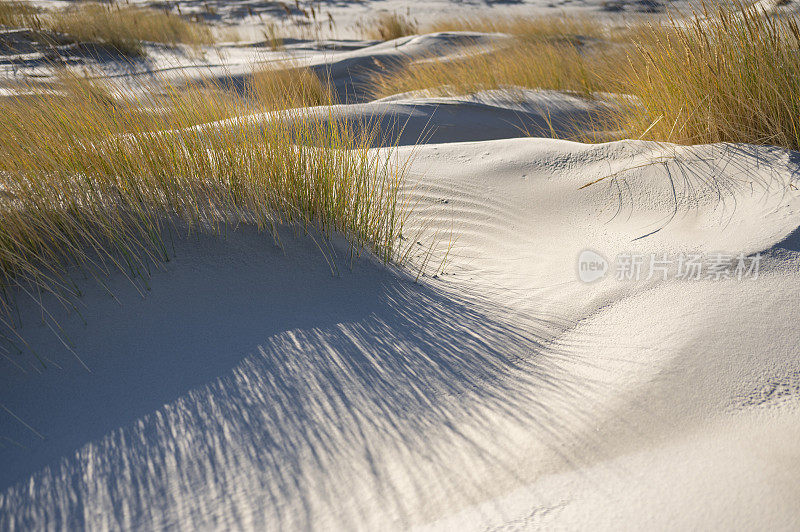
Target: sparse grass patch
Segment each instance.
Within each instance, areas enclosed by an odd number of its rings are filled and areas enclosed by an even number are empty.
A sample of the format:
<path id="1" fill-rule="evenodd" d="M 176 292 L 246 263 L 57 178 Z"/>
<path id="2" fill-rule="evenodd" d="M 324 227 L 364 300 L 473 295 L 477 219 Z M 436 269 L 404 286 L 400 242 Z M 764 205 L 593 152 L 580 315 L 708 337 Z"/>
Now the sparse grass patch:
<path id="1" fill-rule="evenodd" d="M 416 90 L 426 89 L 438 94 L 455 95 L 484 90 L 514 87 L 551 89 L 568 91 L 590 96 L 596 91 L 605 91 L 609 65 L 624 58 L 617 43 L 621 38 L 619 34 L 591 20 L 580 17 L 557 17 L 511 18 L 459 18 L 438 20 L 426 27 L 426 31 L 468 31 L 509 34 L 508 39 L 494 46 L 475 46 L 461 57 L 444 62 L 432 60 L 418 61 L 376 73 L 371 81 L 373 93 L 379 97 Z"/>
<path id="2" fill-rule="evenodd" d="M 12 0 L 0 2 L 0 26 L 15 27 L 25 27 L 33 29 L 38 29 L 40 25 L 39 16 L 39 10 L 35 7 L 27 3 Z"/>
<path id="3" fill-rule="evenodd" d="M 334 104 L 334 97 L 327 84 L 323 83 L 315 73 L 309 69 L 302 67 L 290 66 L 286 68 L 276 69 L 267 68 L 257 69 L 253 74 L 246 88 L 246 92 L 262 105 L 268 105 L 272 108 L 280 109 Z"/>
<path id="4" fill-rule="evenodd" d="M 514 39 L 501 47 L 491 49 L 483 48 L 473 50 L 465 56 L 445 63 L 434 61 L 417 61 L 399 69 L 376 73 L 371 82 L 373 94 L 379 98 L 404 92 L 425 89 L 444 95 L 456 95 L 485 90 L 514 87 L 539 88 L 576 92 L 588 96 L 605 87 L 600 70 L 596 68 L 601 59 L 590 56 L 576 45 L 569 42 L 535 44 Z"/>
<path id="5" fill-rule="evenodd" d="M 368 26 L 365 33 L 368 38 L 385 41 L 415 34 L 418 30 L 417 24 L 407 17 L 396 13 L 384 13 L 375 18 L 373 22 Z"/>
<path id="6" fill-rule="evenodd" d="M 212 43 L 212 37 L 209 28 L 201 24 L 189 21 L 178 15 L 163 11 L 140 7 L 115 4 L 111 5 L 95 3 L 79 3 L 64 10 L 50 13 L 43 19 L 43 24 L 50 30 L 68 35 L 74 41 L 102 44 L 122 53 L 130 55 L 141 55 L 143 51 L 142 42 L 147 41 L 172 45 L 185 44 L 196 46 Z"/>
<path id="7" fill-rule="evenodd" d="M 681 143 L 739 142 L 776 145 L 800 150 L 800 26 L 795 15 L 770 15 L 758 7 L 739 4 L 732 6 L 709 5 L 689 19 L 674 17 L 624 28 L 605 29 L 590 21 L 563 19 L 477 21 L 467 19 L 436 22 L 430 29 L 442 30 L 463 29 L 509 33 L 509 40 L 492 48 L 482 47 L 461 58 L 445 62 L 417 61 L 373 76 L 373 92 L 380 97 L 424 88 L 442 94 L 459 94 L 512 86 L 572 91 L 589 97 L 598 92 L 628 95 L 616 100 L 616 107 L 606 115 L 597 117 L 597 128 L 608 131 L 623 131 L 625 136 Z"/>
<path id="8" fill-rule="evenodd" d="M 720 6 L 709 6 L 688 21 L 673 20 L 640 28 L 635 44 L 629 52 L 626 68 L 619 68 L 616 85 L 636 97 L 609 118 L 614 125 L 642 138 L 683 143 L 737 142 L 777 145 L 796 150 L 800 148 L 800 33 L 796 16 L 771 16 L 757 7 L 738 4 L 736 9 Z"/>
<path id="9" fill-rule="evenodd" d="M 272 50 L 275 51 L 279 50 L 283 48 L 284 39 L 280 36 L 279 31 L 277 27 L 274 23 L 269 23 L 264 27 L 263 34 L 267 42 Z"/>
<path id="10" fill-rule="evenodd" d="M 564 41 L 575 42 L 587 39 L 606 39 L 614 35 L 608 28 L 594 20 L 586 17 L 561 15 L 561 16 L 521 17 L 461 17 L 436 20 L 424 28 L 426 32 L 465 31 L 488 33 L 505 33 L 519 38 L 538 42 L 545 41 Z"/>

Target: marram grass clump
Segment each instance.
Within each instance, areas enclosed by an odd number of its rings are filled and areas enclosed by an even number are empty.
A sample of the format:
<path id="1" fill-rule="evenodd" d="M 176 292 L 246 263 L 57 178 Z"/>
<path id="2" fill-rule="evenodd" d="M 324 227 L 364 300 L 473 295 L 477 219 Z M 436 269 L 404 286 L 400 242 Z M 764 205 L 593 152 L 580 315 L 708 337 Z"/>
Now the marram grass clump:
<path id="1" fill-rule="evenodd" d="M 184 44 L 196 47 L 213 44 L 212 32 L 209 27 L 203 24 L 191 21 L 171 12 L 144 7 L 111 3 L 79 2 L 62 9 L 43 10 L 25 2 L 0 2 L 0 25 L 10 27 L 22 27 L 36 30 L 41 38 L 53 40 L 56 33 L 62 39 L 78 43 L 90 43 L 109 48 L 126 55 L 135 56 L 144 55 L 144 42 L 153 42 L 171 45 Z"/>
<path id="2" fill-rule="evenodd" d="M 509 35 L 494 46 L 477 46 L 457 59 L 444 63 L 425 60 L 407 63 L 373 74 L 372 93 L 380 97 L 422 89 L 452 95 L 491 89 L 520 87 L 571 91 L 589 97 L 623 94 L 593 121 L 598 130 L 612 132 L 619 138 L 639 138 L 688 144 L 728 142 L 775 145 L 800 150 L 800 33 L 796 15 L 771 15 L 757 5 L 710 5 L 688 17 L 674 16 L 650 22 L 640 22 L 624 27 L 605 27 L 587 20 L 554 23 L 548 19 L 450 20 L 436 22 L 432 28 L 440 30 L 461 29 L 500 31 Z M 608 137 L 586 134 L 584 140 Z"/>
<path id="3" fill-rule="evenodd" d="M 370 24 L 365 31 L 365 35 L 369 38 L 386 41 L 415 34 L 418 30 L 417 23 L 405 16 L 397 13 L 385 13 L 376 17 Z"/>
<path id="4" fill-rule="evenodd" d="M 0 2 L 0 26 L 13 27 L 26 27 L 32 29 L 40 29 L 40 23 L 39 16 L 40 10 L 31 4 L 19 1 L 12 0 Z"/>
<path id="5" fill-rule="evenodd" d="M 425 89 L 437 95 L 459 95 L 494 89 L 519 87 L 548 89 L 575 92 L 588 96 L 603 88 L 602 83 L 584 51 L 570 43 L 531 43 L 514 40 L 497 47 L 475 47 L 458 58 L 443 63 L 432 61 L 419 61 L 384 71 L 375 71 L 370 82 L 370 91 L 376 97 L 384 97 L 400 93 Z"/>
<path id="6" fill-rule="evenodd" d="M 503 33 L 525 40 L 539 43 L 543 42 L 568 41 L 573 42 L 586 41 L 592 39 L 606 39 L 619 33 L 619 27 L 612 32 L 611 27 L 601 24 L 595 19 L 579 15 L 563 16 L 550 15 L 533 17 L 508 16 L 478 17 L 454 17 L 440 18 L 423 27 L 425 32 L 441 32 L 464 31 L 487 33 Z"/>
<path id="7" fill-rule="evenodd" d="M 320 79 L 311 69 L 290 64 L 280 69 L 261 68 L 255 71 L 249 80 L 248 87 L 249 94 L 262 106 L 275 101 L 277 95 L 278 107 L 290 108 L 325 105 L 330 104 L 334 101 L 334 96 L 327 82 Z"/>
<path id="8" fill-rule="evenodd" d="M 75 41 L 98 43 L 128 55 L 140 55 L 144 53 L 142 43 L 147 41 L 173 45 L 182 44 L 197 46 L 212 43 L 211 31 L 207 26 L 189 21 L 178 15 L 165 11 L 128 5 L 89 3 L 80 3 L 61 11 L 55 12 L 49 15 L 47 25 L 51 30 L 65 34 Z"/>
<path id="9" fill-rule="evenodd" d="M 615 86 L 634 97 L 610 116 L 612 125 L 641 138 L 689 144 L 719 142 L 736 142 L 776 145 L 796 150 L 800 149 L 800 35 L 796 16 L 772 16 L 756 6 L 738 5 L 738 9 L 720 6 L 706 7 L 689 20 L 671 18 L 667 23 L 646 25 L 639 31 L 637 41 L 629 52 L 626 68 L 619 68 Z"/>
<path id="10" fill-rule="evenodd" d="M 476 43 L 464 50 L 458 57 L 444 62 L 428 59 L 411 62 L 375 72 L 370 82 L 372 94 L 378 97 L 424 89 L 437 94 L 457 95 L 486 90 L 517 87 L 568 91 L 590 96 L 596 92 L 605 90 L 608 67 L 620 61 L 622 55 L 617 47 L 602 46 L 598 38 L 611 39 L 612 33 L 597 23 L 583 18 L 565 19 L 553 17 L 538 18 L 450 19 L 436 21 L 426 29 L 433 31 L 447 31 L 462 30 L 504 33 L 508 36 L 490 45 Z"/>
<path id="11" fill-rule="evenodd" d="M 115 270 L 131 275 L 146 274 L 150 264 L 166 259 L 170 248 L 163 238 L 175 230 L 222 232 L 222 228 L 246 222 L 278 238 L 278 227 L 286 226 L 327 236 L 337 232 L 349 240 L 353 254 L 367 248 L 386 261 L 396 260 L 396 244 L 406 212 L 399 194 L 403 178 L 402 167 L 374 157 L 369 150 L 371 139 L 363 130 L 356 134 L 345 122 L 337 125 L 312 117 L 297 107 L 307 91 L 294 85 L 295 94 L 265 94 L 256 89 L 241 97 L 211 85 L 160 86 L 136 102 L 119 88 L 64 74 L 64 83 L 57 91 L 33 91 L 0 102 L 0 256 L 0 321 L 13 338 L 14 294 L 51 294 L 67 305 L 77 296 L 66 273 L 76 267 L 100 279 Z M 280 121 L 263 112 L 282 108 Z"/>

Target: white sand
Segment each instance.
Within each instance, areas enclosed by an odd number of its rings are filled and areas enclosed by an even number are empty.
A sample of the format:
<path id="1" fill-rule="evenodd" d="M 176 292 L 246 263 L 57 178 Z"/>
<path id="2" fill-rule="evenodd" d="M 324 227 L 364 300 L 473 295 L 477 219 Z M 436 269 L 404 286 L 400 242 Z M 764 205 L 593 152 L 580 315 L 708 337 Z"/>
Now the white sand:
<path id="1" fill-rule="evenodd" d="M 236 528 L 365 530 L 419 528 L 458 530 L 577 529 L 796 529 L 800 523 L 800 360 L 800 307 L 798 153 L 739 145 L 679 147 L 632 141 L 595 145 L 521 136 L 518 120 L 534 124 L 547 114 L 580 120 L 589 103 L 555 93 L 528 91 L 513 98 L 498 92 L 459 98 L 426 98 L 412 95 L 338 108 L 345 117 L 379 116 L 409 123 L 404 142 L 389 156 L 410 159 L 409 190 L 420 201 L 406 234 L 418 264 L 433 243 L 430 275 L 451 244 L 443 272 L 414 284 L 415 272 L 387 268 L 364 256 L 349 268 L 341 244 L 334 242 L 340 273 L 335 276 L 312 241 L 285 234 L 283 251 L 247 227 L 230 231 L 226 239 L 176 235 L 174 259 L 139 285 L 144 297 L 123 277 L 108 280 L 116 299 L 92 282 L 75 277 L 83 292 L 79 313 L 56 312 L 57 319 L 89 374 L 43 323 L 35 305 L 20 299 L 23 332 L 37 353 L 51 361 L 47 370 L 22 372 L 0 359 L 0 528 L 183 529 Z M 588 247 L 612 261 L 617 254 L 762 253 L 758 279 L 617 281 L 612 267 L 604 279 L 589 285 L 578 279 L 577 258 Z M 429 144 L 405 147 L 427 131 Z M 354 62 L 371 56 L 348 51 Z"/>

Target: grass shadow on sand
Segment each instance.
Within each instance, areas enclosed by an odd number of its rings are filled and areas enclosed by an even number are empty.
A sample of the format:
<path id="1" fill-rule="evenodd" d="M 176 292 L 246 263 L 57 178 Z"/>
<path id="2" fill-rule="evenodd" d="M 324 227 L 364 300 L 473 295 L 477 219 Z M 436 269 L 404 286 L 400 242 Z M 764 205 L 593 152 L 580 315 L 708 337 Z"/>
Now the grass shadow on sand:
<path id="1" fill-rule="evenodd" d="M 448 490 L 462 490 L 481 478 L 474 461 L 515 476 L 515 466 L 502 454 L 504 435 L 496 430 L 499 420 L 523 422 L 554 449 L 574 435 L 566 420 L 578 417 L 592 385 L 570 377 L 552 337 L 569 325 L 552 316 L 505 316 L 476 300 L 458 300 L 433 287 L 415 283 L 363 258 L 336 278 L 308 240 L 284 242 L 285 252 L 264 244 L 263 237 L 242 228 L 225 241 L 204 238 L 179 243 L 175 260 L 149 280 L 152 291 L 143 299 L 124 283 L 114 291 L 121 304 L 88 282 L 83 315 L 60 316 L 64 332 L 93 373 L 85 372 L 45 326 L 37 323 L 35 304 L 22 312 L 27 336 L 36 348 L 55 357 L 62 368 L 24 374 L 5 367 L 0 374 L 1 403 L 45 437 L 41 439 L 5 412 L 0 415 L 0 434 L 7 438 L 0 452 L 0 525 L 71 527 L 161 527 L 176 523 L 173 509 L 183 507 L 180 523 L 187 526 L 239 525 L 314 526 L 322 513 L 334 510 L 345 525 L 377 503 L 382 515 L 403 519 L 409 507 L 426 503 L 423 489 L 408 501 L 408 483 L 420 486 L 433 475 Z M 221 512 L 207 513 L 204 498 L 221 498 Z M 462 457 L 473 468 L 452 469 Z"/>

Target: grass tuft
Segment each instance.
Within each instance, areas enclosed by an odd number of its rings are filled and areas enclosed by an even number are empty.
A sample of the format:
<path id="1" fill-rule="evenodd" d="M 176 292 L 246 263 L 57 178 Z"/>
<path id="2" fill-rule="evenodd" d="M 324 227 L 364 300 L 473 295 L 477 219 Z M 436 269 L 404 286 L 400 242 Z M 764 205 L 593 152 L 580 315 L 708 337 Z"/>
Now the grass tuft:
<path id="1" fill-rule="evenodd" d="M 128 55 L 143 55 L 142 41 L 147 41 L 173 45 L 186 44 L 197 46 L 211 43 L 211 32 L 207 27 L 187 20 L 177 15 L 164 11 L 132 6 L 110 5 L 95 3 L 81 3 L 62 11 L 55 12 L 50 15 L 49 29 L 68 35 L 77 42 L 88 42 L 101 44 Z"/>
<path id="2" fill-rule="evenodd" d="M 800 149 L 800 35 L 797 16 L 773 17 L 757 7 L 738 4 L 736 11 L 719 5 L 707 6 L 688 21 L 672 19 L 664 24 L 651 24 L 641 29 L 636 42 L 629 52 L 626 68 L 618 69 L 616 85 L 635 97 L 610 117 L 613 125 L 643 138 L 688 144 L 720 142 L 736 142 L 776 145 L 796 150 Z"/>
<path id="3" fill-rule="evenodd" d="M 41 33 L 39 37 L 48 40 L 46 34 L 58 33 L 72 42 L 98 44 L 127 55 L 136 56 L 144 54 L 143 42 L 154 42 L 172 45 L 181 44 L 196 46 L 212 44 L 212 34 L 208 26 L 189 21 L 177 15 L 164 11 L 141 7 L 87 2 L 76 3 L 65 9 L 45 11 L 26 3 L 13 1 L 0 3 L 0 26 L 34 29 Z"/>
<path id="4" fill-rule="evenodd" d="M 615 100 L 616 107 L 596 120 L 599 130 L 623 132 L 624 136 L 688 144 L 720 142 L 737 142 L 774 145 L 800 150 L 800 33 L 797 15 L 771 15 L 756 5 L 708 5 L 688 18 L 673 17 L 623 28 L 604 28 L 590 21 L 578 19 L 491 20 L 453 20 L 436 22 L 431 29 L 442 30 L 464 29 L 507 33 L 510 39 L 490 48 L 478 48 L 458 59 L 444 63 L 424 60 L 408 63 L 392 71 L 376 73 L 372 80 L 373 93 L 380 97 L 423 89 L 451 95 L 507 87 L 539 88 L 571 91 L 590 97 L 600 92 L 629 95 Z"/>
<path id="5" fill-rule="evenodd" d="M 0 26 L 13 27 L 24 27 L 34 29 L 39 29 L 40 25 L 39 14 L 39 10 L 35 7 L 27 3 L 12 0 L 0 2 Z"/>
<path id="6" fill-rule="evenodd" d="M 382 71 L 375 73 L 370 82 L 371 90 L 375 97 L 384 97 L 400 93 L 426 89 L 438 95 L 457 95 L 492 89 L 517 87 L 550 89 L 575 92 L 588 96 L 601 87 L 599 80 L 580 49 L 570 43 L 534 45 L 518 41 L 513 41 L 502 47 L 490 49 L 482 48 L 474 49 L 462 57 L 444 63 L 432 61 L 420 61 L 406 65 L 398 70 Z"/>
<path id="7" fill-rule="evenodd" d="M 576 42 L 592 39 L 606 38 L 611 34 L 607 28 L 586 16 L 560 16 L 518 17 L 463 17 L 439 19 L 424 27 L 426 32 L 465 31 L 488 33 L 503 33 L 525 40 L 539 42 L 567 41 Z"/>
<path id="8" fill-rule="evenodd" d="M 385 13 L 376 17 L 365 33 L 368 38 L 386 41 L 402 37 L 416 34 L 418 30 L 417 24 L 410 19 L 402 15 L 395 13 Z"/>
<path id="9" fill-rule="evenodd" d="M 262 105 L 268 104 L 273 108 L 282 109 L 335 104 L 334 97 L 327 84 L 322 82 L 314 72 L 307 68 L 290 65 L 288 68 L 274 69 L 267 68 L 255 70 L 246 88 L 246 93 Z"/>
<path id="10" fill-rule="evenodd" d="M 367 247 L 387 262 L 397 258 L 395 245 L 404 219 L 404 205 L 399 195 L 403 175 L 400 168 L 371 156 L 369 137 L 345 124 L 335 127 L 298 109 L 282 110 L 280 121 L 259 113 L 284 106 L 307 104 L 306 96 L 318 103 L 320 97 L 294 85 L 291 79 L 308 79 L 308 71 L 267 82 L 262 72 L 248 97 L 235 96 L 212 83 L 154 87 L 146 98 L 131 100 L 124 89 L 64 73 L 59 91 L 32 91 L 0 101 L 0 294 L 0 322 L 13 332 L 13 293 L 52 294 L 68 306 L 76 295 L 66 273 L 75 267 L 100 279 L 116 269 L 132 276 L 146 275 L 150 264 L 166 259 L 169 247 L 164 238 L 175 230 L 222 232 L 225 226 L 248 222 L 278 238 L 278 227 L 285 226 L 324 235 L 343 234 L 355 253 Z M 263 90 L 264 85 L 300 91 L 290 98 Z"/>

